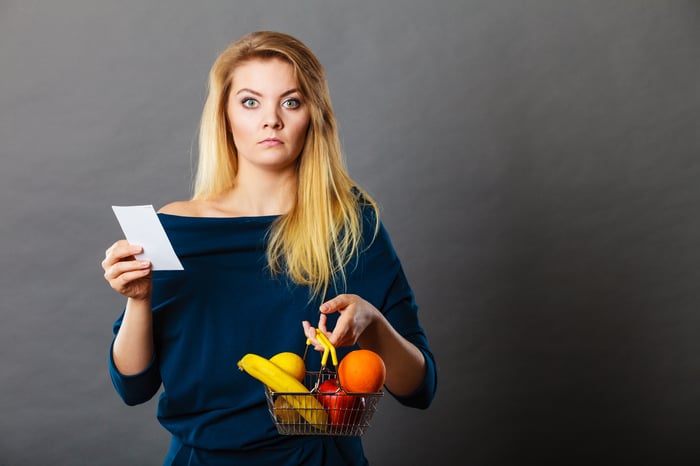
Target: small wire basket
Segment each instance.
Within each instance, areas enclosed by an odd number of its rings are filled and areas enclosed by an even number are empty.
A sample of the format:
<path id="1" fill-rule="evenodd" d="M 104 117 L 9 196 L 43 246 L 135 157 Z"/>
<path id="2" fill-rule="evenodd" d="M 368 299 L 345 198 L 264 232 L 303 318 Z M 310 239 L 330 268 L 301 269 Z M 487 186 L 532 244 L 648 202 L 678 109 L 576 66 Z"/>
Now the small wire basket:
<path id="1" fill-rule="evenodd" d="M 265 391 L 270 414 L 278 432 L 283 435 L 322 435 L 345 436 L 362 436 L 369 426 L 383 392 L 369 393 L 322 393 L 314 389 L 318 380 L 322 382 L 335 377 L 331 372 L 307 372 L 305 384 L 311 391 L 307 393 L 296 393 L 274 392 L 265 386 Z M 312 424 L 299 414 L 299 409 L 295 408 L 287 400 L 291 395 L 301 401 L 301 409 L 311 413 L 315 410 L 325 410 L 324 417 L 329 421 L 324 425 Z M 326 402 L 331 405 L 327 408 L 320 406 L 315 402 L 321 397 L 325 397 Z"/>
<path id="2" fill-rule="evenodd" d="M 362 436 L 370 426 L 370 422 L 377 409 L 378 403 L 383 395 L 383 391 L 368 393 L 347 393 L 343 391 L 337 376 L 337 372 L 327 367 L 328 354 L 331 353 L 334 366 L 338 365 L 334 347 L 321 332 L 316 331 L 320 342 L 326 347 L 321 363 L 321 368 L 318 372 L 307 371 L 303 383 L 309 389 L 308 393 L 275 392 L 264 386 L 269 412 L 279 434 L 284 435 L 321 435 L 344 436 Z M 326 390 L 320 391 L 319 386 L 329 380 L 334 380 L 337 387 L 334 391 Z M 307 350 L 310 343 L 307 339 Z"/>

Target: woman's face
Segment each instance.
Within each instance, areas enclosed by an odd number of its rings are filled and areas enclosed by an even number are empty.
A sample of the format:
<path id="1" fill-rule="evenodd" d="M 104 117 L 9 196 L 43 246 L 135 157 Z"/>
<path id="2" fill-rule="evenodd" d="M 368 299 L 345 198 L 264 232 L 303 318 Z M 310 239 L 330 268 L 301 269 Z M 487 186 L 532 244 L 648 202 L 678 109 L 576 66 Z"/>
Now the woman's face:
<path id="1" fill-rule="evenodd" d="M 308 106 L 303 99 L 294 77 L 292 65 L 282 60 L 274 59 L 256 59 L 238 66 L 233 73 L 231 90 L 228 101 L 228 115 L 233 138 L 238 154 L 239 171 L 253 167 L 266 170 L 281 171 L 292 169 L 303 147 L 310 119 Z"/>

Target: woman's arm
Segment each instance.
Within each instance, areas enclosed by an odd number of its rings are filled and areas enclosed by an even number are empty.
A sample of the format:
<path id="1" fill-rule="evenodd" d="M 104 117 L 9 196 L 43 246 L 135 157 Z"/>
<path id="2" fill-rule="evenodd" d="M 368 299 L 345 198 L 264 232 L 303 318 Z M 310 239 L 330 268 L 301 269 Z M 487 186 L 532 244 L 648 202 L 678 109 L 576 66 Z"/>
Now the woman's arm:
<path id="1" fill-rule="evenodd" d="M 154 354 L 153 331 L 153 323 L 150 300 L 136 300 L 129 297 L 126 307 L 121 326 L 114 340 L 112 351 L 112 356 L 116 369 L 123 375 L 133 375 L 141 373 L 151 364 Z"/>
<path id="2" fill-rule="evenodd" d="M 151 266 L 149 261 L 138 260 L 133 256 L 143 251 L 141 247 L 128 244 L 124 239 L 113 244 L 106 252 L 102 265 L 105 272 L 104 276 L 112 288 L 128 298 L 126 308 L 120 328 L 115 338 L 112 350 L 112 357 L 116 368 L 122 375 L 130 375 L 137 374 L 145 370 L 151 363 L 154 355 L 153 328 L 151 305 L 152 282 L 151 277 Z"/>
<path id="3" fill-rule="evenodd" d="M 357 344 L 362 348 L 369 349 L 380 355 L 384 361 L 387 370 L 385 384 L 388 390 L 398 397 L 407 396 L 415 392 L 421 385 L 425 377 L 426 363 L 423 353 L 413 344 L 407 340 L 396 331 L 380 311 L 367 301 L 356 295 L 342 294 L 324 303 L 320 309 L 322 313 L 319 322 L 319 329 L 324 332 L 334 346 L 339 347 Z M 326 328 L 326 315 L 335 312 L 341 313 L 332 332 Z M 315 338 L 315 334 L 309 323 L 305 321 L 304 326 L 306 334 L 318 349 L 323 348 Z"/>

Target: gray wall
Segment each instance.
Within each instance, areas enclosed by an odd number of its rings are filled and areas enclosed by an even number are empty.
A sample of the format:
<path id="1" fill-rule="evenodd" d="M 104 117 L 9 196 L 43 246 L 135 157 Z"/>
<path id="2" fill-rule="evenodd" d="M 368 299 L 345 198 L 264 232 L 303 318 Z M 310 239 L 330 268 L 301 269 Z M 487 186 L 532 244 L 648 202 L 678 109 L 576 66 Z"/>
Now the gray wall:
<path id="1" fill-rule="evenodd" d="M 698 292 L 700 249 L 700 2 L 687 1 L 301 0 L 280 1 L 4 0 L 0 3 L 0 307 L 0 465 L 159 465 L 169 440 L 155 419 L 155 401 L 132 409 L 121 404 L 108 379 L 106 361 L 112 324 L 124 303 L 103 281 L 99 264 L 105 247 L 121 235 L 109 205 L 151 203 L 157 206 L 188 196 L 198 120 L 205 93 L 205 77 L 215 56 L 232 40 L 254 29 L 277 29 L 297 35 L 315 50 L 327 69 L 350 171 L 383 205 L 384 219 L 416 292 L 440 371 L 439 393 L 428 411 L 410 410 L 385 397 L 365 440 L 368 457 L 375 465 L 450 464 L 448 456 L 473 465 L 611 463 L 698 464 L 697 432 L 700 427 L 700 296 Z"/>

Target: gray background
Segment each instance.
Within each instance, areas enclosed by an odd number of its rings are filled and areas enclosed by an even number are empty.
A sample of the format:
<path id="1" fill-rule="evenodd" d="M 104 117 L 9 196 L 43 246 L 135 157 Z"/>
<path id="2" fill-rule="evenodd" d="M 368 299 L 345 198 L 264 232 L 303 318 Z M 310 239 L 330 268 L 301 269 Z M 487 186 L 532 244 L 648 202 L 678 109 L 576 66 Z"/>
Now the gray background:
<path id="1" fill-rule="evenodd" d="M 699 314 L 700 204 L 700 1 L 296 0 L 292 1 L 6 0 L 0 1 L 0 300 L 0 465 L 153 465 L 161 462 L 169 439 L 155 419 L 155 401 L 131 409 L 121 404 L 108 379 L 106 360 L 113 322 L 124 303 L 103 281 L 99 264 L 105 248 L 121 234 L 110 204 L 161 204 L 189 196 L 198 121 L 205 94 L 206 75 L 215 56 L 232 40 L 255 29 L 276 29 L 301 37 L 326 65 L 350 171 L 382 204 L 384 219 L 414 287 L 440 371 L 439 394 L 429 411 L 410 410 L 385 397 L 364 442 L 374 465 L 473 464 L 699 464 L 700 324 Z"/>

